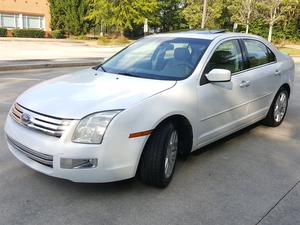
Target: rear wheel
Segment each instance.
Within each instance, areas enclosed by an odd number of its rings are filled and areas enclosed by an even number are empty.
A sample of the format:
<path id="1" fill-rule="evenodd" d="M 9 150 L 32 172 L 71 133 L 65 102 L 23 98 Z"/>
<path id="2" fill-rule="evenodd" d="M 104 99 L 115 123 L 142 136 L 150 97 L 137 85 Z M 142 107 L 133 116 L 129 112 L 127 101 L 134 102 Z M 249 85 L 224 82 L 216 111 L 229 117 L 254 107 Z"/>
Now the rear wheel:
<path id="1" fill-rule="evenodd" d="M 281 88 L 276 95 L 273 101 L 266 118 L 263 120 L 263 124 L 268 125 L 266 126 L 276 127 L 280 125 L 284 119 L 285 116 L 287 111 L 289 94 L 288 95 L 288 91 L 284 88 Z"/>
<path id="2" fill-rule="evenodd" d="M 147 184 L 159 187 L 166 187 L 170 182 L 174 173 L 176 161 L 178 150 L 178 131 L 172 123 L 168 123 L 163 125 L 154 131 L 150 137 L 146 145 L 142 156 L 139 170 L 139 174 L 142 181 Z"/>

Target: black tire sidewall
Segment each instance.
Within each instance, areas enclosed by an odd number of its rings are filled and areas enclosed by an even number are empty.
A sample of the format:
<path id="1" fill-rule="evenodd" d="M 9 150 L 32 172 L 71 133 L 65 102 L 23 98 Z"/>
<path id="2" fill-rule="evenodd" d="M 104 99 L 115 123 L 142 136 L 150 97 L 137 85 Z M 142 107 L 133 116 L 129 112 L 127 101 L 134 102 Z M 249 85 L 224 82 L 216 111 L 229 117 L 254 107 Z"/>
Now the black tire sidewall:
<path id="1" fill-rule="evenodd" d="M 163 159 L 161 164 L 161 168 L 160 168 L 163 181 L 164 185 L 164 186 L 168 184 L 171 181 L 175 171 L 176 164 L 178 153 L 178 147 L 177 149 L 177 153 L 174 166 L 171 174 L 167 179 L 165 172 L 165 159 L 166 159 L 168 143 L 169 143 L 171 136 L 174 130 L 175 131 L 176 131 L 178 136 L 178 132 L 174 125 L 171 123 L 167 125 L 168 129 L 169 129 L 164 141 L 163 148 Z"/>
<path id="2" fill-rule="evenodd" d="M 165 160 L 167 152 L 167 147 L 172 133 L 175 129 L 179 136 L 178 129 L 171 123 L 164 123 L 155 129 L 149 138 L 145 146 L 140 162 L 138 174 L 140 179 L 146 184 L 162 188 L 166 187 L 170 182 L 172 180 L 176 165 L 176 160 L 171 175 L 167 178 L 165 174 Z M 177 153 L 178 156 L 178 150 Z"/>

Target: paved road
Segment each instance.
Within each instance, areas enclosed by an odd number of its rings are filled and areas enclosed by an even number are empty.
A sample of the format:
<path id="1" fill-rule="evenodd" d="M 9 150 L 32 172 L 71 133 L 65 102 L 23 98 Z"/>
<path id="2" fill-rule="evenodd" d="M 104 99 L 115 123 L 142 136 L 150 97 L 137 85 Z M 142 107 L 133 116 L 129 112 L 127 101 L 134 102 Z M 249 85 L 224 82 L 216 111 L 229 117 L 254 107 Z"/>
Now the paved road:
<path id="1" fill-rule="evenodd" d="M 79 69 L 80 68 L 67 68 L 11 72 L 0 73 L 0 220 L 0 224 L 28 224 L 32 225 L 49 224 L 66 224 L 79 225 L 88 224 L 115 225 L 119 224 L 126 225 L 183 225 L 187 224 L 200 225 L 291 225 L 300 224 L 300 130 L 300 64 L 298 64 L 295 91 L 291 98 L 290 104 L 286 119 L 279 128 L 270 128 L 259 125 L 254 126 L 196 152 L 187 161 L 178 163 L 174 179 L 170 186 L 163 190 L 149 187 L 142 184 L 135 179 L 109 184 L 78 184 L 63 180 L 49 177 L 29 169 L 12 156 L 5 144 L 3 129 L 5 118 L 16 96 L 29 87 L 46 79 Z"/>

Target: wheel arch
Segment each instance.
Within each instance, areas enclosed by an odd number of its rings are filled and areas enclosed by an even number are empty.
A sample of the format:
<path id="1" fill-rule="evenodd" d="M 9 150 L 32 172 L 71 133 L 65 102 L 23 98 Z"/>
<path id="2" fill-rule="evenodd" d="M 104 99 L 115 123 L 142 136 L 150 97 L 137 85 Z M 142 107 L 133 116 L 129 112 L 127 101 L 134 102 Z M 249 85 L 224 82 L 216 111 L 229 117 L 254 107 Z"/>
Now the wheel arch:
<path id="1" fill-rule="evenodd" d="M 193 143 L 193 129 L 191 124 L 189 120 L 184 115 L 178 114 L 172 114 L 174 115 L 170 115 L 165 118 L 164 118 L 159 122 L 158 123 L 153 130 L 151 135 L 148 138 L 146 142 L 139 158 L 138 166 L 136 172 L 138 174 L 140 169 L 140 165 L 144 154 L 144 151 L 148 143 L 151 139 L 151 137 L 154 133 L 154 132 L 167 123 L 173 123 L 178 130 L 179 132 L 179 153 L 182 158 L 186 158 L 188 156 L 192 149 Z"/>
<path id="2" fill-rule="evenodd" d="M 279 90 L 283 88 L 287 90 L 288 94 L 288 97 L 290 97 L 290 91 L 291 93 L 290 85 L 287 83 L 285 83 L 279 88 L 278 93 L 279 91 Z"/>
<path id="3" fill-rule="evenodd" d="M 153 130 L 152 134 L 162 126 L 167 123 L 170 123 L 174 124 L 179 133 L 179 151 L 180 155 L 185 156 L 186 156 L 191 152 L 193 144 L 193 129 L 190 120 L 185 116 L 181 114 L 172 114 L 174 115 L 169 115 L 158 122 L 158 123 Z M 151 137 L 151 134 L 148 138 L 144 147 L 144 149 Z"/>

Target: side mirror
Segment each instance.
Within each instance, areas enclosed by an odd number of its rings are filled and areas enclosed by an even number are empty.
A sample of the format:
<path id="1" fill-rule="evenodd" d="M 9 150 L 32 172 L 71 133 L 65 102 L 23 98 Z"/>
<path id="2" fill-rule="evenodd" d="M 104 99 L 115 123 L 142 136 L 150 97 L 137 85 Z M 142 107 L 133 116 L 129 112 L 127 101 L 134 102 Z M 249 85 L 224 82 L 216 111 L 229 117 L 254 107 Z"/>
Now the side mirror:
<path id="1" fill-rule="evenodd" d="M 214 82 L 227 82 L 231 81 L 231 71 L 224 69 L 215 69 L 211 70 L 207 75 L 206 73 L 206 77 L 209 81 Z"/>

